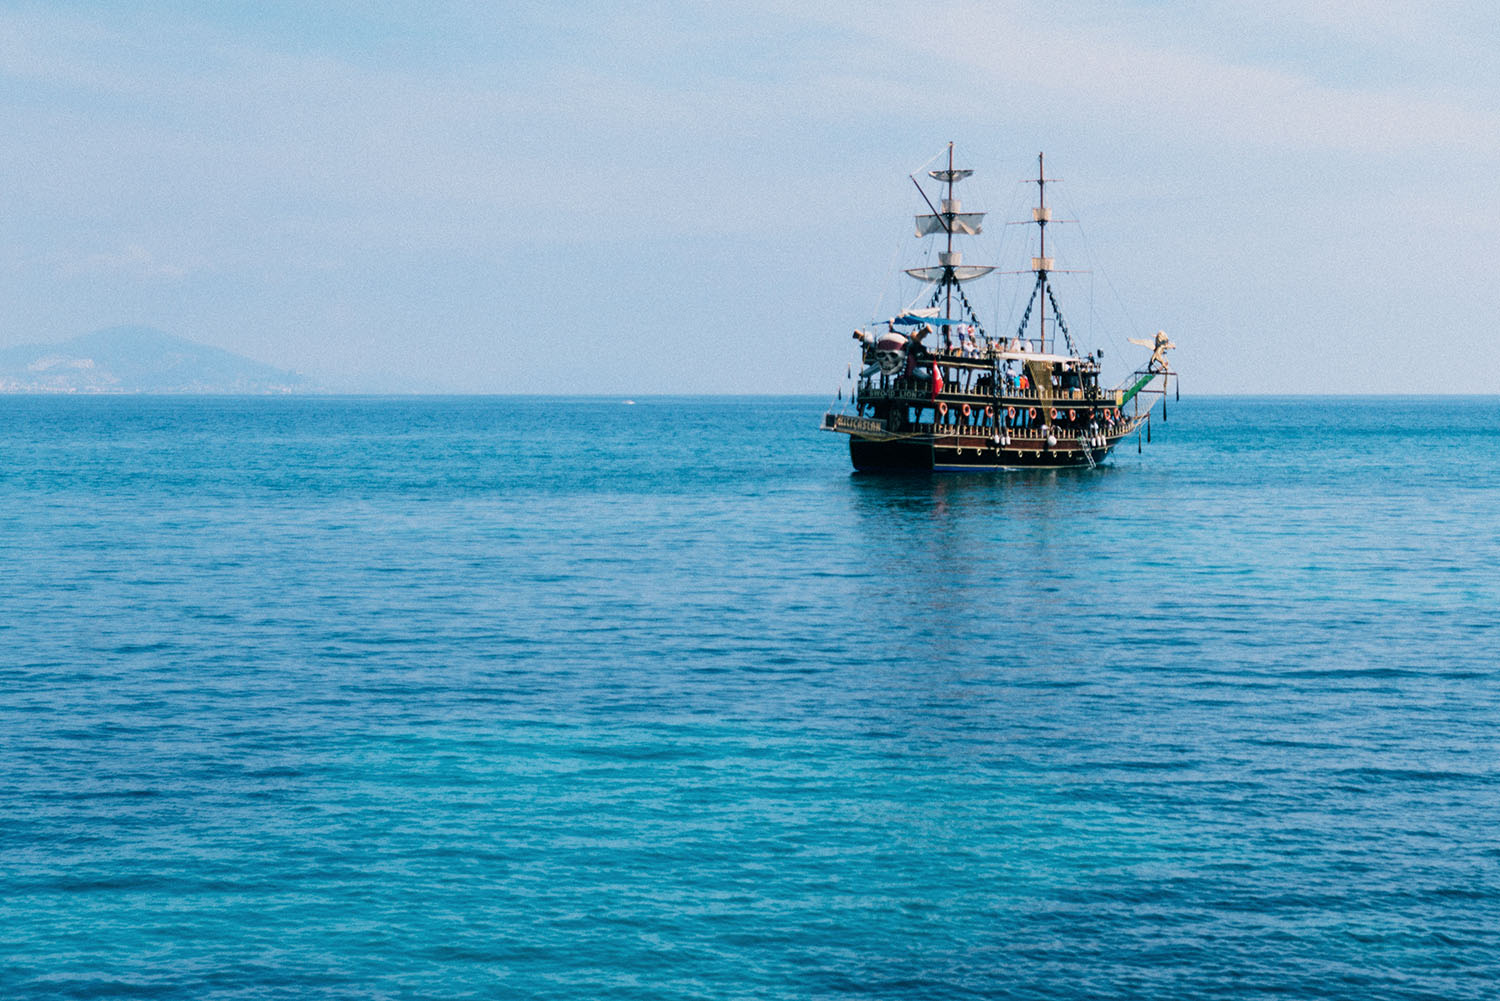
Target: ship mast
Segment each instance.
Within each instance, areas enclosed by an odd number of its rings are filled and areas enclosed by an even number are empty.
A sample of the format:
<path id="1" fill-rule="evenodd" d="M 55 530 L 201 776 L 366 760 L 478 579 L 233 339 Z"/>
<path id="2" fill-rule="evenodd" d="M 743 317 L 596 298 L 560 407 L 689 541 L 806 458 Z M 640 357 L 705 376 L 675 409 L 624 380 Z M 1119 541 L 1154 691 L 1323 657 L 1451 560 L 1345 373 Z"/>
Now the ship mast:
<path id="1" fill-rule="evenodd" d="M 944 209 L 946 236 L 946 250 L 950 260 L 952 256 L 953 246 L 953 229 L 951 215 L 953 211 L 953 187 L 954 183 L 953 168 L 953 144 L 950 140 L 948 144 L 947 183 L 947 197 L 944 202 Z M 950 272 L 944 279 L 945 294 L 944 319 L 952 321 L 951 306 L 953 282 Z M 944 343 L 947 347 L 949 340 L 949 327 L 945 325 L 943 335 Z"/>
<path id="2" fill-rule="evenodd" d="M 1034 219 L 1039 228 L 1039 257 L 1033 260 L 1033 270 L 1037 275 L 1040 289 L 1039 304 L 1040 309 L 1039 320 L 1040 350 L 1043 354 L 1047 353 L 1046 323 L 1047 319 L 1047 274 L 1051 263 L 1046 256 L 1045 241 L 1046 225 L 1050 218 L 1050 213 L 1046 207 L 1045 198 L 1045 185 L 1044 154 L 1039 152 L 1038 157 L 1039 166 L 1037 182 L 1039 189 L 1039 204 L 1034 213 Z"/>
<path id="3" fill-rule="evenodd" d="M 953 145 L 950 141 L 946 169 L 928 170 L 927 175 L 942 184 L 946 197 L 939 196 L 941 208 L 934 205 L 913 174 L 910 178 L 932 214 L 916 216 L 916 236 L 921 237 L 943 233 L 945 237 L 944 249 L 939 252 L 939 265 L 907 269 L 906 274 L 937 286 L 927 305 L 927 316 L 936 316 L 940 302 L 942 307 L 943 340 L 946 347 L 951 337 L 949 328 L 953 318 L 953 291 L 956 286 L 994 271 L 992 266 L 962 264 L 962 254 L 954 249 L 954 235 L 978 235 L 982 228 L 983 212 L 964 212 L 958 199 L 954 197 L 954 184 L 973 174 L 972 169 L 954 168 Z M 960 289 L 959 294 L 963 307 L 972 314 L 972 310 Z"/>
<path id="4" fill-rule="evenodd" d="M 1047 319 L 1049 302 L 1053 307 L 1054 325 L 1060 328 L 1068 342 L 1069 350 L 1073 350 L 1071 338 L 1058 310 L 1049 286 L 1048 277 L 1054 270 L 1052 258 L 1046 255 L 1046 227 L 1052 220 L 1052 213 L 1045 200 L 1045 185 L 1058 179 L 1045 177 L 1044 154 L 1038 153 L 1038 177 L 1026 182 L 1038 184 L 1038 205 L 1032 209 L 1032 220 L 1039 228 L 1038 256 L 1031 257 L 1031 271 L 1037 278 L 1016 335 L 1018 339 L 1032 340 L 1025 337 L 1034 304 L 1040 307 L 1038 330 L 1035 341 L 1039 353 L 1048 353 Z"/>

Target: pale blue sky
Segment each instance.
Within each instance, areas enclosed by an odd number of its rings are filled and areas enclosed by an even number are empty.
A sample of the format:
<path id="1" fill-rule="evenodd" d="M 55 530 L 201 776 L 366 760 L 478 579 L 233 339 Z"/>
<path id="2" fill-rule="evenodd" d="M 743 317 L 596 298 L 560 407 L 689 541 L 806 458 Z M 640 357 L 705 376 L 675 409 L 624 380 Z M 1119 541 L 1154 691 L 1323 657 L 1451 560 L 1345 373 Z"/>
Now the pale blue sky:
<path id="1" fill-rule="evenodd" d="M 1022 230 L 997 224 L 1024 211 L 1022 179 L 1045 149 L 1061 213 L 1083 224 L 1056 230 L 1058 264 L 1094 269 L 1062 289 L 1071 328 L 1122 366 L 1128 337 L 1170 331 L 1188 392 L 1495 392 L 1500 308 L 1500 15 L 1491 4 L 1291 3 L 780 3 L 618 5 L 326 3 L 0 4 L 0 185 L 0 345 L 56 340 L 118 323 L 146 324 L 288 368 L 476 392 L 830 392 L 844 374 L 853 326 L 890 313 L 919 290 L 890 276 L 919 251 L 909 221 L 922 207 L 906 176 L 953 139 L 963 163 L 978 170 L 965 204 L 994 213 L 969 261 L 1023 266 Z M 969 287 L 1000 330 L 1019 312 L 1011 289 Z M 1428 343 L 1444 349 L 1442 364 L 1413 352 Z"/>

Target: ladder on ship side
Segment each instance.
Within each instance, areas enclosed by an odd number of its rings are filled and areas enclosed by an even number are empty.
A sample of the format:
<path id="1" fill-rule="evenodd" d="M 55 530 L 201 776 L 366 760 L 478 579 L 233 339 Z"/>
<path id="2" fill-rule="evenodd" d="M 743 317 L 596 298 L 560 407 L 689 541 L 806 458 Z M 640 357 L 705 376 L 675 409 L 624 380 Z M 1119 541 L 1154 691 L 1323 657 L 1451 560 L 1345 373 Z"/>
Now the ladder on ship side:
<path id="1" fill-rule="evenodd" d="M 1091 468 L 1097 468 L 1097 464 L 1092 454 L 1091 439 L 1087 439 L 1084 435 L 1080 433 L 1078 440 L 1081 449 L 1086 460 Z"/>

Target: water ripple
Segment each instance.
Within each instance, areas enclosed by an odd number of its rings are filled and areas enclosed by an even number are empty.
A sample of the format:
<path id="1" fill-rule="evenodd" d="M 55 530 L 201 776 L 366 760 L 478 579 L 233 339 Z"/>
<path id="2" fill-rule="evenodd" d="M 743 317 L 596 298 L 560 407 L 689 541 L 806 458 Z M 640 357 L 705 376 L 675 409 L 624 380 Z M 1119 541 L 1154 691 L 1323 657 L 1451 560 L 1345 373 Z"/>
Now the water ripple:
<path id="1" fill-rule="evenodd" d="M 1058 998 L 1489 998 L 1500 975 L 1500 757 L 1492 736 L 1500 698 L 1491 640 L 1500 593 L 1494 400 L 1182 401 L 1154 448 L 1094 474 L 880 478 L 851 476 L 838 443 L 814 431 L 819 404 L 803 400 L 642 400 L 623 425 L 615 402 L 567 401 L 586 436 L 547 418 L 554 401 L 0 399 L 0 557 L 7 571 L 0 666 L 0 995 L 9 998 Z"/>

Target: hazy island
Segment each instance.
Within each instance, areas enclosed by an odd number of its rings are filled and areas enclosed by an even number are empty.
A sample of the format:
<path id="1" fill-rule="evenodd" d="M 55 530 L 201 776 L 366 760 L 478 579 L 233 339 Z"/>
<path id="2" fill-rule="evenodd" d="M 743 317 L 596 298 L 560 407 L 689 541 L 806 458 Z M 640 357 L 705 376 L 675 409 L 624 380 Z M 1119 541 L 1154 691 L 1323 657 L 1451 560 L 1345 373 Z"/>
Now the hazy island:
<path id="1" fill-rule="evenodd" d="M 0 393 L 224 394 L 277 394 L 319 392 L 322 388 L 302 375 L 151 328 L 126 326 L 101 330 L 56 343 L 22 345 L 0 349 Z"/>

